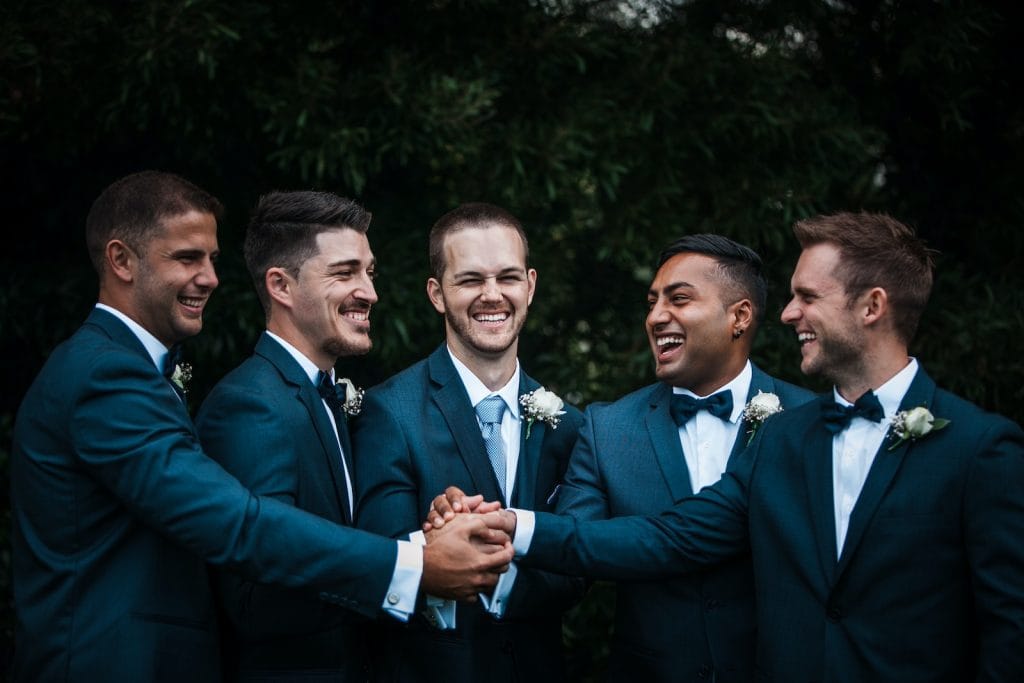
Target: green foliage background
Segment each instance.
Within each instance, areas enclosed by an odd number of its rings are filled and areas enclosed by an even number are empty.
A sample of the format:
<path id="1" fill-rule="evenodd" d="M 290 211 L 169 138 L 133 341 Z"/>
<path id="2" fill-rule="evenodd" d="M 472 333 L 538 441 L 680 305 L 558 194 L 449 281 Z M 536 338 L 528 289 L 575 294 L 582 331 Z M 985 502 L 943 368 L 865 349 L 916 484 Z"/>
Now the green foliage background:
<path id="1" fill-rule="evenodd" d="M 248 210 L 267 189 L 319 188 L 356 198 L 376 214 L 369 238 L 381 264 L 374 351 L 342 368 L 362 385 L 369 386 L 427 354 L 441 338 L 442 326 L 425 299 L 426 235 L 434 219 L 461 201 L 484 200 L 502 204 L 526 221 L 540 284 L 520 353 L 529 372 L 578 404 L 612 399 L 653 379 L 641 325 L 653 260 L 661 246 L 685 232 L 719 232 L 761 251 L 771 271 L 770 321 L 759 337 L 754 358 L 771 372 L 800 382 L 793 336 L 776 321 L 798 250 L 788 228 L 799 217 L 845 209 L 884 210 L 912 225 L 940 252 L 937 284 L 914 349 L 941 384 L 1020 422 L 1024 416 L 1022 244 L 1024 136 L 1017 34 L 1019 9 L 973 2 L 533 0 L 390 2 L 156 1 L 7 0 L 0 8 L 0 129 L 6 234 L 0 295 L 0 357 L 6 390 L 0 400 L 0 475 L 6 479 L 11 423 L 22 394 L 51 349 L 79 325 L 95 299 L 96 286 L 84 250 L 84 216 L 97 193 L 117 176 L 145 168 L 172 169 L 220 196 L 230 210 L 221 225 L 221 286 L 208 310 L 205 332 L 190 343 L 197 397 L 249 353 L 263 321 L 240 259 L 240 246 Z M 611 592 L 601 585 L 566 624 L 575 669 L 583 679 L 602 668 Z M 9 586 L 9 520 L 0 527 L 0 587 Z M 9 644 L 11 617 L 6 598 L 0 625 Z"/>

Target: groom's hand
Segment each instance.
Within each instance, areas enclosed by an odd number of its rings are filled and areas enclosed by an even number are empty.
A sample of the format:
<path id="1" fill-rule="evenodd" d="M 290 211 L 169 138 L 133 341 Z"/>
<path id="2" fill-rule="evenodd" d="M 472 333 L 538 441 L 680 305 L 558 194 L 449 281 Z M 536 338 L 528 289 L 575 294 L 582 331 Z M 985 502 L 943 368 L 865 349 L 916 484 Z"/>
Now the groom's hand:
<path id="1" fill-rule="evenodd" d="M 477 593 L 489 591 L 497 582 L 500 574 L 506 570 L 514 555 L 508 535 L 503 529 L 508 526 L 507 521 L 502 521 L 492 514 L 485 516 L 465 514 L 453 519 L 441 529 L 434 529 L 427 534 L 427 543 L 423 551 L 423 573 L 421 587 L 424 592 L 440 597 L 475 602 Z"/>
<path id="2" fill-rule="evenodd" d="M 444 493 L 437 496 L 433 501 L 426 520 L 422 525 L 425 532 L 435 528 L 442 528 L 446 522 L 454 519 L 455 515 L 462 512 L 485 513 L 501 510 L 501 503 L 497 501 L 485 502 L 481 494 L 467 496 L 460 488 L 453 486 L 449 486 Z"/>

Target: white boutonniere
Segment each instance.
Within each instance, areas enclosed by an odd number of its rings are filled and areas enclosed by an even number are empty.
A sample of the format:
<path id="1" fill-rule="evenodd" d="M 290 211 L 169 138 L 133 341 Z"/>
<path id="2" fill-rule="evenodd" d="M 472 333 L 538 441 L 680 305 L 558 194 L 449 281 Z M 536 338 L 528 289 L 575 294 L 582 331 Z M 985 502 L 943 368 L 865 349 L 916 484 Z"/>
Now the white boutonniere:
<path id="1" fill-rule="evenodd" d="M 780 400 L 776 394 L 760 391 L 747 403 L 742 412 L 742 418 L 748 425 L 748 436 L 747 446 L 751 443 L 758 429 L 771 416 L 783 411 Z"/>
<path id="2" fill-rule="evenodd" d="M 192 369 L 189 363 L 177 363 L 170 377 L 171 382 L 178 387 L 183 394 L 188 394 L 188 384 L 191 380 L 192 376 Z"/>
<path id="3" fill-rule="evenodd" d="M 560 420 L 560 416 L 565 414 L 563 400 L 555 394 L 542 387 L 534 391 L 521 395 L 520 400 L 527 423 L 526 438 L 529 438 L 532 424 L 538 420 L 548 425 L 555 430 Z"/>
<path id="4" fill-rule="evenodd" d="M 940 430 L 950 424 L 950 420 L 942 418 L 936 418 L 926 407 L 920 406 L 910 410 L 897 412 L 890 421 L 890 434 L 897 439 L 888 449 L 890 452 L 909 440 L 915 441 L 934 431 Z"/>
<path id="5" fill-rule="evenodd" d="M 365 391 L 361 388 L 357 388 L 352 381 L 347 378 L 338 378 L 337 381 L 338 388 L 343 387 L 344 392 L 343 405 L 343 409 L 346 415 L 356 417 L 361 411 L 362 404 Z"/>

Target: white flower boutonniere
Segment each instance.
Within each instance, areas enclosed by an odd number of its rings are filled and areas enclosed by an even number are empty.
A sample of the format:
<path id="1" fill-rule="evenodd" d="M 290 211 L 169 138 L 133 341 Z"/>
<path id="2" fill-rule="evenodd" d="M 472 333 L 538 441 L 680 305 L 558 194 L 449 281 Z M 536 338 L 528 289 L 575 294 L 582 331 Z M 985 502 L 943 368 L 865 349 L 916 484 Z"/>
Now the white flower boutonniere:
<path id="1" fill-rule="evenodd" d="M 749 425 L 747 446 L 751 443 L 758 429 L 769 417 L 783 410 L 780 400 L 774 393 L 759 391 L 745 406 L 742 413 L 742 419 Z"/>
<path id="2" fill-rule="evenodd" d="M 357 388 L 352 381 L 347 378 L 338 378 L 337 383 L 338 387 L 344 387 L 343 409 L 346 415 L 354 417 L 360 413 L 365 392 L 362 388 Z M 341 393 L 339 390 L 339 398 Z"/>
<path id="3" fill-rule="evenodd" d="M 930 433 L 945 428 L 951 421 L 943 418 L 936 418 L 926 407 L 920 406 L 907 411 L 899 411 L 893 417 L 890 423 L 890 434 L 897 439 L 888 449 L 890 452 L 909 440 L 914 441 L 921 438 Z"/>
<path id="4" fill-rule="evenodd" d="M 560 416 L 565 414 L 563 400 L 555 394 L 542 387 L 534 391 L 525 394 L 520 397 L 520 402 L 523 407 L 527 423 L 526 438 L 529 438 L 532 425 L 535 421 L 542 421 L 555 430 L 560 420 Z"/>
<path id="5" fill-rule="evenodd" d="M 180 390 L 184 394 L 188 394 L 188 384 L 191 380 L 192 376 L 192 369 L 189 363 L 177 363 L 172 373 L 170 379 Z"/>

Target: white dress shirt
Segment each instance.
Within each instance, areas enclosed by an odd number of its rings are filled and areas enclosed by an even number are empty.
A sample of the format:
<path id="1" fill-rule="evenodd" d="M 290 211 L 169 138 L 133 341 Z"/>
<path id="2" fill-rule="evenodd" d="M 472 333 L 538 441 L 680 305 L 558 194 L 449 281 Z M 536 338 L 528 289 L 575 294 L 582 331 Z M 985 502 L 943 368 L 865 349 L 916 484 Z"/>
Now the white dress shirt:
<path id="1" fill-rule="evenodd" d="M 718 481 L 724 473 L 740 428 L 741 420 L 752 377 L 752 368 L 749 359 L 741 371 L 733 380 L 711 394 L 728 391 L 732 394 L 733 404 L 732 414 L 726 419 L 722 419 L 704 410 L 699 411 L 679 429 L 679 437 L 688 470 L 693 491 L 695 492 Z M 673 387 L 673 393 L 702 399 L 708 396 L 700 396 L 687 389 Z"/>
<path id="2" fill-rule="evenodd" d="M 877 453 L 882 446 L 892 420 L 919 367 L 916 359 L 912 358 L 906 366 L 874 392 L 884 412 L 882 420 L 876 423 L 859 416 L 854 417 L 847 427 L 833 436 L 832 447 L 833 492 L 837 558 L 841 555 L 852 513 Z M 837 403 L 846 406 L 853 405 L 833 389 L 834 397 Z"/>

